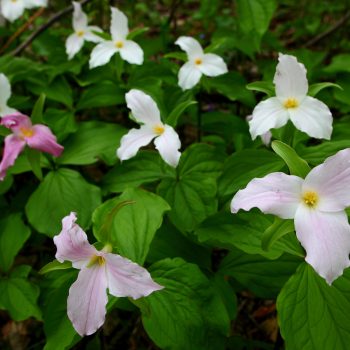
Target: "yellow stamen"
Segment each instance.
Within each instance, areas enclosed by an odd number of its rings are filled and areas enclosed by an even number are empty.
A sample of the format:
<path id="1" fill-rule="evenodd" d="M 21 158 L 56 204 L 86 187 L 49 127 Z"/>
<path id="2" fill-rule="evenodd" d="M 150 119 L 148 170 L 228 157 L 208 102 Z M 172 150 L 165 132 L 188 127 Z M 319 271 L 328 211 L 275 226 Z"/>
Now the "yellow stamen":
<path id="1" fill-rule="evenodd" d="M 308 191 L 303 194 L 302 198 L 305 204 L 310 207 L 313 208 L 316 206 L 319 200 L 318 194 L 316 192 L 312 191 Z"/>
<path id="2" fill-rule="evenodd" d="M 84 35 L 84 31 L 81 30 L 76 32 L 77 36 L 82 37 Z"/>
<path id="3" fill-rule="evenodd" d="M 158 135 L 159 135 L 163 134 L 165 130 L 163 126 L 162 125 L 158 125 L 154 127 L 153 128 L 154 132 Z"/>
<path id="4" fill-rule="evenodd" d="M 202 59 L 198 58 L 196 59 L 194 60 L 196 61 L 194 61 L 196 65 L 199 65 L 203 63 Z"/>
<path id="5" fill-rule="evenodd" d="M 115 44 L 116 47 L 120 49 L 121 48 L 123 48 L 124 44 L 122 41 L 117 41 Z"/>
<path id="6" fill-rule="evenodd" d="M 29 138 L 33 136 L 34 134 L 34 130 L 30 128 L 20 128 L 20 133 L 22 138 Z"/>
<path id="7" fill-rule="evenodd" d="M 298 101 L 294 98 L 288 98 L 284 103 L 284 107 L 288 109 L 291 108 L 295 108 L 299 106 L 299 105 Z"/>
<path id="8" fill-rule="evenodd" d="M 105 263 L 105 258 L 102 256 L 94 255 L 91 259 L 87 266 L 89 268 L 95 265 L 96 264 L 100 265 L 98 266 L 103 266 Z"/>

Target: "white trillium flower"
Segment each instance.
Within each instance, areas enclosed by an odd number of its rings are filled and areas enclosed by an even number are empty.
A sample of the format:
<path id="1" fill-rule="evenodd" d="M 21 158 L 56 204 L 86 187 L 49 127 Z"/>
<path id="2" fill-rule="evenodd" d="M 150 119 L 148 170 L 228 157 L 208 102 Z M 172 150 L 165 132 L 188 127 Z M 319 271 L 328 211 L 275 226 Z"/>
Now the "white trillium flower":
<path id="1" fill-rule="evenodd" d="M 30 9 L 36 7 L 46 7 L 48 2 L 47 0 L 1 0 L 1 11 L 4 17 L 11 22 L 21 17 L 24 12 L 25 9 Z"/>
<path id="2" fill-rule="evenodd" d="M 7 102 L 9 99 L 11 95 L 11 86 L 8 79 L 7 78 L 3 73 L 0 73 L 0 117 L 2 117 L 6 115 L 12 114 L 17 112 L 18 111 L 14 109 L 7 106 Z"/>
<path id="3" fill-rule="evenodd" d="M 227 65 L 221 57 L 215 54 L 209 53 L 206 54 L 197 40 L 191 37 L 182 36 L 174 43 L 180 46 L 182 50 L 186 52 L 189 60 L 180 68 L 178 76 L 179 86 L 184 90 L 190 89 L 198 83 L 202 75 L 203 74 L 210 77 L 218 76 L 228 72 Z"/>
<path id="4" fill-rule="evenodd" d="M 274 78 L 274 82 L 276 91 L 276 97 L 272 97 L 261 102 L 254 108 L 252 120 L 249 122 L 251 135 L 254 140 L 258 135 L 262 135 L 273 128 L 279 128 L 285 125 L 290 119 L 296 128 L 306 133 L 311 137 L 318 138 L 330 139 L 332 131 L 332 115 L 328 107 L 321 101 L 313 97 L 307 96 L 308 88 L 308 82 L 306 76 L 306 70 L 304 65 L 298 62 L 295 56 L 279 54 L 279 60 Z"/>
<path id="5" fill-rule="evenodd" d="M 128 20 L 124 13 L 113 7 L 111 7 L 111 24 L 110 29 L 112 40 L 104 41 L 96 46 L 92 51 L 89 63 L 91 68 L 93 68 L 104 65 L 109 62 L 113 55 L 118 52 L 123 59 L 131 64 L 141 65 L 143 62 L 144 56 L 142 48 L 135 42 L 131 40 L 127 40 L 127 36 L 129 32 L 128 25 Z"/>
<path id="6" fill-rule="evenodd" d="M 102 32 L 102 29 L 97 26 L 88 26 L 88 22 L 87 15 L 82 11 L 81 4 L 73 1 L 72 3 L 74 7 L 73 18 L 72 24 L 73 24 L 74 33 L 69 36 L 66 41 L 66 52 L 69 59 L 72 59 L 81 49 L 83 47 L 84 41 L 88 41 L 96 43 L 102 42 L 104 40 L 92 32 Z"/>
<path id="7" fill-rule="evenodd" d="M 117 156 L 123 161 L 131 158 L 136 155 L 140 147 L 147 145 L 154 139 L 154 143 L 156 148 L 159 152 L 164 161 L 173 167 L 176 167 L 179 161 L 181 154 L 179 151 L 181 144 L 179 137 L 175 130 L 170 126 L 161 122 L 159 109 L 154 101 L 150 96 L 139 90 L 133 89 L 126 94 L 126 99 L 127 105 L 136 121 L 144 124 L 138 129 L 131 129 L 127 134 L 122 137 L 120 146 L 117 150 Z"/>

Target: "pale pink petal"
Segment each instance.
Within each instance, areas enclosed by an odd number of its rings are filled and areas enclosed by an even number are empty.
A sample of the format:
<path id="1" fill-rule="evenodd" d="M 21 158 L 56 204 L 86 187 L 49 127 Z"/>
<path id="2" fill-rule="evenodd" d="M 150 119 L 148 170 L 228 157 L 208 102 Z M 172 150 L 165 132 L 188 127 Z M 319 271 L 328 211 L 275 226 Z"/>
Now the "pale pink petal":
<path id="1" fill-rule="evenodd" d="M 25 8 L 23 1 L 15 1 L 15 2 L 11 0 L 4 0 L 0 1 L 1 8 L 1 12 L 3 16 L 4 17 L 11 22 L 12 22 L 22 16 L 23 12 L 24 12 Z"/>
<path id="2" fill-rule="evenodd" d="M 288 98 L 292 98 L 301 99 L 306 96 L 308 89 L 308 82 L 306 76 L 306 71 L 305 66 L 297 61 L 296 57 L 289 55 L 279 54 L 279 62 L 276 68 L 276 72 L 274 78 L 274 82 L 276 90 L 276 96 L 282 99 Z"/>
<path id="3" fill-rule="evenodd" d="M 186 62 L 180 69 L 178 75 L 178 83 L 180 87 L 184 90 L 190 89 L 196 85 L 199 82 L 202 75 L 201 71 L 198 68 L 193 62 Z"/>
<path id="4" fill-rule="evenodd" d="M 62 231 L 57 235 L 53 239 L 56 246 L 57 250 L 55 257 L 60 263 L 66 260 L 72 262 L 73 267 L 80 269 L 85 266 L 88 265 L 91 260 L 98 252 L 93 246 L 89 244 L 86 233 L 83 231 L 79 225 L 75 223 L 77 219 L 75 213 L 71 212 L 69 216 L 64 217 L 62 220 Z"/>
<path id="5" fill-rule="evenodd" d="M 303 179 L 296 176 L 283 174 L 285 173 L 278 172 L 272 173 L 262 178 L 256 178 L 249 182 L 246 188 L 242 190 L 239 190 L 233 198 L 231 204 L 231 212 L 235 213 L 242 209 L 248 212 L 251 208 L 255 207 L 259 208 L 262 212 L 269 214 L 273 214 L 285 219 L 290 219 L 294 218 L 295 213 L 301 201 L 301 190 Z"/>
<path id="6" fill-rule="evenodd" d="M 142 49 L 136 42 L 129 40 L 125 40 L 123 43 L 123 47 L 119 49 L 119 52 L 122 58 L 131 64 L 135 64 L 140 65 L 143 63 L 144 58 L 144 54 Z"/>
<path id="7" fill-rule="evenodd" d="M 218 76 L 227 73 L 228 71 L 227 65 L 221 57 L 215 54 L 207 53 L 209 54 L 205 54 L 202 58 L 202 63 L 198 65 L 198 69 L 205 75 L 212 77 Z"/>
<path id="8" fill-rule="evenodd" d="M 88 26 L 85 33 L 84 34 L 84 39 L 87 41 L 95 43 L 100 43 L 104 41 L 104 39 L 97 35 L 92 32 L 102 32 L 102 29 L 97 26 Z"/>
<path id="9" fill-rule="evenodd" d="M 106 267 L 108 282 L 109 293 L 118 297 L 125 297 L 127 296 L 136 299 L 150 294 L 155 291 L 165 288 L 153 281 L 151 276 L 147 270 L 135 263 L 127 259 L 115 254 L 108 253 L 105 255 L 106 263 Z"/>
<path id="10" fill-rule="evenodd" d="M 66 50 L 67 55 L 69 60 L 73 58 L 81 49 L 83 47 L 84 41 L 84 37 L 80 36 L 75 33 L 72 33 L 67 39 L 65 44 Z"/>
<path id="11" fill-rule="evenodd" d="M 251 134 L 253 140 L 258 136 L 264 135 L 266 133 L 271 129 L 275 128 L 279 128 L 283 126 L 288 122 L 289 116 L 287 110 L 281 103 L 279 99 L 275 97 L 273 97 L 261 102 L 254 108 L 253 112 L 253 116 L 249 123 L 250 134 Z"/>
<path id="12" fill-rule="evenodd" d="M 88 23 L 87 16 L 82 10 L 81 4 L 78 2 L 73 1 L 72 3 L 74 8 L 72 22 L 73 28 L 76 32 L 81 31 L 85 31 L 86 28 Z"/>
<path id="13" fill-rule="evenodd" d="M 90 68 L 93 68 L 104 65 L 109 62 L 111 58 L 117 51 L 117 49 L 112 41 L 105 41 L 100 43 L 92 50 L 89 63 Z"/>
<path id="14" fill-rule="evenodd" d="M 150 143 L 154 137 L 158 135 L 153 131 L 153 129 L 143 124 L 139 129 L 131 129 L 127 134 L 122 137 L 120 146 L 117 150 L 117 156 L 121 161 L 129 159 L 136 155 L 136 154 L 141 147 L 146 145 Z"/>
<path id="15" fill-rule="evenodd" d="M 107 278 L 105 269 L 105 265 L 100 266 L 98 263 L 89 268 L 85 268 L 80 271 L 77 279 L 72 285 L 69 290 L 69 294 L 67 302 L 67 314 L 79 336 L 90 335 L 97 331 L 104 323 L 106 312 L 106 305 L 108 300 L 106 288 L 107 288 Z"/>
<path id="16" fill-rule="evenodd" d="M 27 116 L 18 112 L 16 113 L 11 114 L 4 116 L 1 120 L 1 125 L 6 126 L 4 127 L 8 128 L 13 132 L 17 134 L 21 133 L 22 128 L 23 129 L 30 129 L 32 128 L 32 124 L 30 118 Z"/>
<path id="17" fill-rule="evenodd" d="M 47 126 L 39 124 L 32 126 L 33 136 L 25 138 L 29 147 L 45 152 L 52 154 L 56 157 L 60 156 L 64 149 L 64 147 L 57 143 L 56 137 Z"/>
<path id="18" fill-rule="evenodd" d="M 330 213 L 320 212 L 317 210 L 308 208 L 306 205 L 300 205 L 296 213 L 295 220 L 295 227 L 297 236 L 302 245 L 305 249 L 307 253 L 305 260 L 312 266 L 321 277 L 325 278 L 328 284 L 331 284 L 335 279 L 343 274 L 343 270 L 350 265 L 349 255 L 350 251 L 350 227 L 348 223 L 348 219 L 345 211 Z"/>
<path id="19" fill-rule="evenodd" d="M 312 97 L 308 96 L 307 95 L 301 103 L 298 108 L 292 108 L 288 109 L 291 121 L 292 121 L 296 128 L 306 133 L 310 136 L 316 138 L 321 138 L 329 140 L 331 136 L 332 130 L 332 122 L 333 120 L 332 115 L 328 107 L 322 102 Z"/>
<path id="20" fill-rule="evenodd" d="M 141 123 L 147 124 L 151 126 L 155 126 L 161 123 L 160 112 L 157 105 L 151 97 L 140 90 L 133 89 L 126 93 L 125 98 L 127 103 L 127 107 L 130 109 L 135 120 Z"/>
<path id="21" fill-rule="evenodd" d="M 128 25 L 128 20 L 125 14 L 116 8 L 112 7 L 111 8 L 111 21 L 110 32 L 114 41 L 121 40 L 125 39 L 127 36 L 129 32 Z"/>
<path id="22" fill-rule="evenodd" d="M 180 46 L 182 50 L 186 52 L 188 56 L 192 61 L 192 59 L 201 58 L 203 55 L 203 50 L 199 42 L 195 39 L 191 37 L 185 36 L 181 36 L 176 40 L 175 44 Z"/>
<path id="23" fill-rule="evenodd" d="M 178 135 L 172 127 L 168 125 L 164 125 L 164 132 L 154 140 L 155 147 L 159 152 L 164 161 L 173 167 L 177 167 L 181 154 L 178 150 L 180 149 L 181 143 Z"/>
<path id="24" fill-rule="evenodd" d="M 5 137 L 5 142 L 3 156 L 2 160 L 0 164 L 0 181 L 1 181 L 5 178 L 7 169 L 13 165 L 18 156 L 23 150 L 26 144 L 26 142 L 22 139 L 17 136 L 12 134 Z"/>

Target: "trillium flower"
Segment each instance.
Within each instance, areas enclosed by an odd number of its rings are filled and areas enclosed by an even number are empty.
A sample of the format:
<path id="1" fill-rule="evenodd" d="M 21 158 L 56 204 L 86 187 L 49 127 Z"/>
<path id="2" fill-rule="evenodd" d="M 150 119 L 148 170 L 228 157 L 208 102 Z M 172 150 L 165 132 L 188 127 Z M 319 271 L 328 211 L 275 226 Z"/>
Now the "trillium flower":
<path id="1" fill-rule="evenodd" d="M 83 47 L 84 41 L 88 41 L 96 43 L 103 41 L 104 40 L 92 32 L 102 32 L 102 29 L 96 26 L 88 26 L 87 15 L 82 11 L 81 4 L 73 1 L 74 12 L 73 13 L 73 19 L 72 23 L 73 25 L 74 33 L 69 36 L 66 41 L 66 52 L 69 59 L 72 59 L 81 49 Z"/>
<path id="2" fill-rule="evenodd" d="M 159 109 L 154 101 L 150 96 L 139 90 L 133 89 L 126 94 L 126 99 L 127 105 L 136 121 L 144 124 L 138 129 L 131 129 L 127 134 L 122 137 L 120 146 L 117 151 L 117 155 L 122 161 L 134 157 L 141 146 L 145 146 L 154 139 L 154 143 L 156 148 L 165 162 L 174 167 L 178 164 L 181 154 L 178 150 L 182 146 L 178 135 L 174 129 L 170 126 L 161 122 Z"/>
<path id="3" fill-rule="evenodd" d="M 21 17 L 24 12 L 25 9 L 30 9 L 36 7 L 46 7 L 48 2 L 47 0 L 1 0 L 1 11 L 3 16 L 7 19 L 12 22 L 20 17 Z"/>
<path id="4" fill-rule="evenodd" d="M 338 276 L 342 275 L 344 269 L 350 265 L 349 255 L 350 251 L 350 228 L 345 208 L 350 206 L 350 148 L 338 152 L 333 156 L 326 159 L 324 163 L 311 170 L 304 180 L 299 177 L 278 172 L 270 174 L 262 178 L 253 179 L 246 188 L 237 192 L 231 203 L 231 212 L 236 213 L 239 209 L 248 210 L 254 207 L 259 208 L 262 212 L 276 215 L 284 219 L 294 219 L 296 234 L 298 239 L 307 252 L 306 260 L 330 285 Z"/>
<path id="5" fill-rule="evenodd" d="M 180 46 L 182 50 L 186 52 L 189 60 L 180 68 L 178 76 L 179 86 L 184 90 L 190 89 L 198 83 L 202 75 L 203 74 L 210 77 L 218 76 L 228 72 L 227 65 L 221 57 L 215 54 L 209 53 L 204 53 L 200 44 L 195 38 L 184 36 L 182 36 L 174 43 Z"/>
<path id="6" fill-rule="evenodd" d="M 128 25 L 128 20 L 124 13 L 113 7 L 111 7 L 111 24 L 110 29 L 112 40 L 104 41 L 96 46 L 92 51 L 89 63 L 91 68 L 104 65 L 109 62 L 113 55 L 118 52 L 122 58 L 131 64 L 141 65 L 143 62 L 143 56 L 144 56 L 142 48 L 135 42 L 131 40 L 127 40 L 127 36 L 129 32 Z"/>
<path id="7" fill-rule="evenodd" d="M 262 143 L 266 146 L 269 146 L 271 142 L 272 136 L 272 135 L 271 131 L 267 131 L 267 132 L 261 135 L 260 135 Z M 253 117 L 252 115 L 248 115 L 246 118 L 246 121 L 251 121 Z"/>
<path id="8" fill-rule="evenodd" d="M 17 113 L 9 115 L 2 118 L 1 125 L 12 130 L 12 134 L 5 137 L 5 143 L 3 157 L 0 166 L 0 180 L 3 180 L 6 175 L 7 169 L 14 164 L 19 154 L 22 152 L 26 145 L 34 149 L 49 153 L 57 157 L 61 154 L 64 148 L 58 144 L 56 138 L 47 126 L 40 124 L 32 125 L 31 121 L 29 117 L 20 113 Z"/>
<path id="9" fill-rule="evenodd" d="M 7 106 L 7 102 L 11 95 L 11 86 L 8 79 L 7 78 L 3 73 L 0 73 L 0 117 L 2 117 L 8 114 L 16 113 L 17 111 L 14 109 Z"/>
<path id="10" fill-rule="evenodd" d="M 128 296 L 135 299 L 148 295 L 155 291 L 163 289 L 163 287 L 153 281 L 147 270 L 135 263 L 118 255 L 111 253 L 109 245 L 99 252 L 94 246 L 89 244 L 86 233 L 75 223 L 76 219 L 75 213 L 70 213 L 70 215 L 63 218 L 62 223 L 63 228 L 59 235 L 54 237 L 54 242 L 57 248 L 56 258 L 59 262 L 68 261 L 72 262 L 73 267 L 80 270 L 77 280 L 71 285 L 67 302 L 67 310 L 68 316 L 77 332 L 82 336 L 91 334 L 104 324 L 106 310 L 106 306 L 108 299 L 106 290 L 109 289 L 109 293 L 117 297 L 123 297 Z"/>
<path id="11" fill-rule="evenodd" d="M 306 133 L 311 137 L 318 138 L 330 139 L 332 131 L 332 115 L 329 109 L 324 103 L 313 97 L 307 96 L 308 88 L 308 82 L 306 76 L 306 70 L 303 64 L 299 63 L 294 56 L 279 54 L 279 61 L 274 78 L 276 96 L 261 102 L 256 106 L 253 112 L 253 117 L 250 123 L 250 132 L 253 139 L 273 128 L 279 128 L 285 125 L 290 119 L 296 128 Z"/>

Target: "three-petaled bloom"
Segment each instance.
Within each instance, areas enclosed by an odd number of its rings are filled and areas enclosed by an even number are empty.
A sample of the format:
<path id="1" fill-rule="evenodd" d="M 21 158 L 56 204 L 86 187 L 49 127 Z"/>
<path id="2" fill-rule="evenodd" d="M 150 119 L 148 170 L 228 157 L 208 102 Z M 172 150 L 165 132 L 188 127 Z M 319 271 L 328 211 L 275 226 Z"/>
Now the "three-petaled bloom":
<path id="1" fill-rule="evenodd" d="M 13 21 L 19 18 L 23 13 L 25 9 L 30 9 L 36 7 L 46 7 L 48 2 L 47 0 L 1 0 L 1 11 L 4 17 L 10 21 L 12 22 Z"/>
<path id="2" fill-rule="evenodd" d="M 3 180 L 6 175 L 6 172 L 9 167 L 13 165 L 18 156 L 23 150 L 26 144 L 31 148 L 46 152 L 58 157 L 62 152 L 64 148 L 58 144 L 56 138 L 47 126 L 40 124 L 32 125 L 31 121 L 29 117 L 20 113 L 16 113 L 7 115 L 1 119 L 1 125 L 12 130 L 12 134 L 5 137 L 5 142 L 3 158 L 0 164 L 0 180 Z"/>
<path id="3" fill-rule="evenodd" d="M 298 239 L 307 252 L 306 260 L 330 285 L 338 276 L 342 275 L 344 269 L 350 265 L 349 255 L 350 251 L 350 227 L 346 213 L 344 209 L 350 205 L 350 147 L 326 159 L 324 163 L 311 170 L 305 179 L 279 172 L 270 174 L 262 178 L 253 179 L 246 188 L 237 192 L 231 203 L 231 210 L 234 214 L 240 209 L 249 210 L 255 206 L 265 213 L 276 215 L 284 219 L 290 219 L 294 218 L 295 230 Z"/>
<path id="4" fill-rule="evenodd" d="M 62 219 L 62 230 L 59 235 L 54 237 L 54 242 L 57 248 L 56 259 L 60 262 L 66 261 L 71 261 L 74 268 L 80 269 L 77 280 L 71 285 L 67 302 L 67 310 L 68 316 L 77 332 L 82 336 L 94 333 L 104 322 L 106 311 L 106 306 L 108 299 L 106 289 L 109 288 L 109 293 L 117 297 L 123 297 L 128 296 L 136 299 L 150 294 L 155 291 L 163 289 L 163 287 L 153 281 L 147 270 L 132 261 L 110 252 L 111 248 L 107 246 L 99 252 L 94 246 L 89 244 L 86 233 L 75 223 L 76 219 L 75 213 L 70 213 L 70 215 Z"/>
<path id="5" fill-rule="evenodd" d="M 174 167 L 176 167 L 179 161 L 181 154 L 179 151 L 181 144 L 179 137 L 175 130 L 170 126 L 161 122 L 159 109 L 154 101 L 150 96 L 139 90 L 133 89 L 126 94 L 126 100 L 128 108 L 131 110 L 133 116 L 137 122 L 143 123 L 139 129 L 131 129 L 127 134 L 122 137 L 120 146 L 117 150 L 117 156 L 122 160 L 126 160 L 136 155 L 136 154 L 140 147 L 145 146 L 155 138 L 154 143 L 156 148 L 165 162 Z"/>
<path id="6" fill-rule="evenodd" d="M 92 32 L 102 32 L 102 29 L 96 26 L 88 26 L 87 15 L 82 11 L 81 4 L 73 1 L 72 3 L 74 8 L 72 24 L 73 25 L 74 33 L 69 36 L 66 41 L 66 52 L 69 59 L 72 59 L 80 50 L 83 46 L 85 40 L 96 43 L 103 41 L 104 40 Z"/>
<path id="7" fill-rule="evenodd" d="M 329 109 L 324 103 L 313 97 L 307 96 L 308 88 L 308 82 L 306 76 L 306 70 L 303 64 L 299 63 L 294 56 L 279 54 L 279 60 L 274 78 L 276 96 L 267 99 L 261 102 L 254 108 L 252 120 L 249 122 L 251 135 L 253 139 L 273 128 L 279 128 L 285 125 L 290 119 L 296 128 L 306 133 L 311 137 L 318 138 L 330 139 L 332 131 L 332 115 Z"/>
<path id="8" fill-rule="evenodd" d="M 178 74 L 179 86 L 184 90 L 190 89 L 198 83 L 202 75 L 203 74 L 210 77 L 218 76 L 227 73 L 228 71 L 227 65 L 221 57 L 215 54 L 209 53 L 204 53 L 200 43 L 194 38 L 185 36 L 181 36 L 175 43 L 181 47 L 187 54 L 189 60 L 180 69 Z"/>
<path id="9" fill-rule="evenodd" d="M 92 68 L 108 63 L 113 55 L 118 52 L 122 58 L 131 64 L 141 65 L 143 62 L 143 56 L 144 56 L 142 48 L 135 42 L 131 40 L 127 40 L 127 36 L 129 32 L 128 25 L 128 20 L 124 13 L 113 7 L 111 7 L 111 24 L 110 29 L 112 40 L 106 40 L 97 45 L 92 51 L 89 63 L 91 69 Z"/>
<path id="10" fill-rule="evenodd" d="M 3 73 L 0 73 L 0 117 L 2 117 L 8 114 L 16 113 L 17 111 L 14 109 L 7 106 L 7 102 L 11 95 L 11 86 L 8 79 L 7 78 Z"/>

